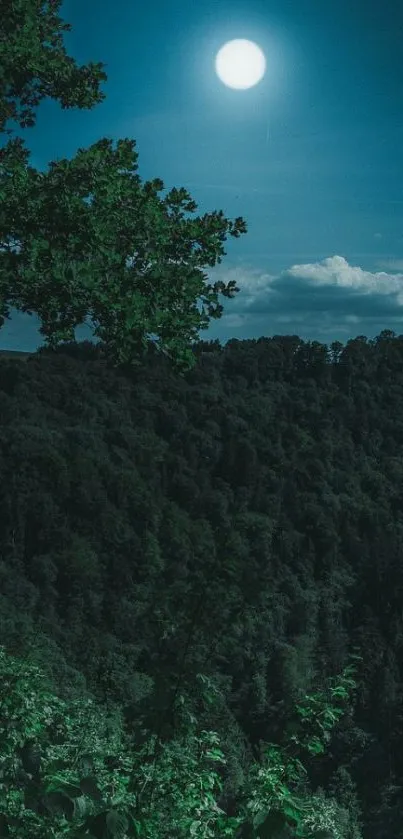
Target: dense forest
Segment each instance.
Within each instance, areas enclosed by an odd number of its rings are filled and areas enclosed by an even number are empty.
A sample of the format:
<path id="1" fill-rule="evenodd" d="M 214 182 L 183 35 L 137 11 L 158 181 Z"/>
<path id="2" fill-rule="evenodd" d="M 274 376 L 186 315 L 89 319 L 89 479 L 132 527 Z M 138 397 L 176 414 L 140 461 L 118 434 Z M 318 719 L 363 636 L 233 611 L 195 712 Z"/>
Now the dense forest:
<path id="1" fill-rule="evenodd" d="M 227 235 L 238 239 L 248 228 L 242 216 L 230 221 L 221 210 L 189 218 L 198 208 L 185 188 L 173 188 L 162 200 L 163 180 L 140 181 L 135 140 L 102 138 L 70 159 L 51 161 L 44 173 L 29 165 L 29 151 L 18 136 L 0 147 L 0 328 L 13 310 L 37 315 L 46 345 L 33 354 L 0 352 L 0 839 L 403 839 L 402 658 L 403 632 L 403 336 L 386 330 L 370 341 L 364 335 L 329 347 L 291 335 L 230 342 L 200 341 L 200 332 L 224 312 L 218 295 L 231 299 L 239 290 L 234 281 L 210 283 L 204 269 L 222 261 Z M 72 28 L 57 15 L 61 0 L 2 0 L 0 20 L 0 135 L 11 135 L 10 120 L 22 128 L 35 126 L 34 107 L 48 97 L 66 108 L 91 109 L 106 97 L 99 84 L 107 79 L 102 62 L 80 66 L 66 53 L 61 32 Z M 74 341 L 75 328 L 90 320 L 98 343 Z"/>
<path id="2" fill-rule="evenodd" d="M 280 744 L 293 721 L 295 704 L 341 672 L 352 652 L 361 656 L 355 695 L 333 729 L 323 754 L 309 755 L 305 763 L 309 790 L 341 801 L 355 818 L 337 833 L 314 834 L 349 839 L 397 839 L 403 835 L 402 664 L 403 626 L 403 337 L 386 330 L 372 341 L 362 336 L 330 347 L 289 336 L 197 344 L 194 369 L 179 377 L 168 360 L 150 349 L 141 367 L 115 369 L 96 345 L 86 342 L 37 351 L 24 362 L 0 357 L 1 513 L 0 542 L 0 638 L 9 655 L 37 663 L 63 699 L 90 696 L 104 708 L 118 708 L 132 737 L 143 731 L 156 733 L 163 743 L 174 743 L 183 729 L 179 693 L 195 712 L 200 729 L 217 731 L 227 763 L 220 768 L 222 787 L 218 805 L 233 815 L 251 765 L 260 759 L 263 744 Z M 200 674 L 214 686 L 218 701 L 211 705 L 201 701 Z"/>

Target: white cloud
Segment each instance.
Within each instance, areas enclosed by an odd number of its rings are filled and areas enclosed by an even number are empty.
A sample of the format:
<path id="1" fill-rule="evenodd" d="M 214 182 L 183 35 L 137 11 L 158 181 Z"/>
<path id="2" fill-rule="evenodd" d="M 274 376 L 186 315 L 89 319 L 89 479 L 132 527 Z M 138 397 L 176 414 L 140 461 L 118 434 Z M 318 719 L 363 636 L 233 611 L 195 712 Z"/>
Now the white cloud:
<path id="1" fill-rule="evenodd" d="M 363 292 L 372 292 L 384 294 L 403 292 L 403 273 L 390 274 L 383 271 L 377 272 L 366 271 L 358 266 L 351 266 L 344 257 L 336 255 L 315 263 L 297 264 L 292 266 L 283 273 L 287 275 L 307 280 L 318 286 L 330 285 L 359 290 Z"/>
<path id="2" fill-rule="evenodd" d="M 215 267 L 211 273 L 215 279 L 235 280 L 240 292 L 231 302 L 222 301 L 224 308 L 221 323 L 213 324 L 209 329 L 209 337 L 219 337 L 224 331 L 240 338 L 256 337 L 278 333 L 297 334 L 304 339 L 325 341 L 344 340 L 354 334 L 365 334 L 371 337 L 386 328 L 403 332 L 403 265 L 396 263 L 397 272 L 369 271 L 356 265 L 350 265 L 346 259 L 338 254 L 319 261 L 295 264 L 277 274 L 272 274 L 249 265 L 237 265 L 227 268 L 223 265 Z"/>

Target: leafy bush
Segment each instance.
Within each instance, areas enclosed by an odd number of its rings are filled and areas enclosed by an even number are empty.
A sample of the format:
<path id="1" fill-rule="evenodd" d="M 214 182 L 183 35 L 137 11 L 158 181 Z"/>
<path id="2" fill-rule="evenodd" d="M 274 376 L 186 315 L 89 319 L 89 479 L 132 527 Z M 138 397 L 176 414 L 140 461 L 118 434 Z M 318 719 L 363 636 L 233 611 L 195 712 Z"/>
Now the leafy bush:
<path id="1" fill-rule="evenodd" d="M 298 782 L 305 770 L 300 760 L 281 753 L 279 747 L 268 745 L 265 765 L 254 764 L 249 781 L 249 800 L 242 804 L 238 817 L 228 817 L 215 801 L 223 785 L 210 763 L 225 763 L 217 733 L 209 731 L 197 732 L 197 723 L 182 697 L 183 712 L 188 721 L 174 742 L 160 744 L 152 734 L 140 748 L 125 732 L 122 715 L 118 708 L 105 710 L 90 698 L 65 701 L 55 696 L 49 681 L 35 664 L 10 657 L 0 646 L 1 693 L 0 698 L 0 836 L 21 839 L 85 839 L 124 839 L 138 837 L 146 839 L 234 837 L 240 827 L 251 837 L 312 836 L 312 831 L 326 831 L 330 839 L 343 839 L 349 834 L 340 832 L 338 822 L 348 824 L 348 817 L 333 799 L 329 801 L 320 793 L 304 799 L 289 790 L 289 786 Z M 323 707 L 323 694 L 316 693 L 298 707 L 303 727 L 309 722 L 314 731 L 313 740 L 292 735 L 292 742 L 309 751 L 318 751 L 319 738 L 314 729 L 324 736 L 343 712 L 339 707 Z M 350 666 L 330 693 L 333 698 L 344 699 L 348 696 L 346 689 L 356 683 L 345 675 L 352 670 Z M 204 679 L 206 701 L 212 702 L 208 680 Z"/>

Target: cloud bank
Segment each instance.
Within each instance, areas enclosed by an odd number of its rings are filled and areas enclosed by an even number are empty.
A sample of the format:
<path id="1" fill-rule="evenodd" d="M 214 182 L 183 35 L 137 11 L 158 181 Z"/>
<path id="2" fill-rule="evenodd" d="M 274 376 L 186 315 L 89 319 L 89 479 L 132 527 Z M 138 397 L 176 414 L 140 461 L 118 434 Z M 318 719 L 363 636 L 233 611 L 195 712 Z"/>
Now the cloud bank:
<path id="1" fill-rule="evenodd" d="M 305 340 L 317 340 L 326 343 L 336 340 L 346 341 L 350 337 L 361 334 L 372 337 L 384 329 L 392 329 L 398 333 L 403 331 L 403 261 L 390 262 L 389 267 L 395 271 L 369 271 L 355 265 L 350 265 L 346 259 L 338 254 L 316 262 L 292 265 L 277 276 L 240 265 L 226 270 L 220 266 L 213 270 L 214 278 L 234 279 L 240 291 L 231 302 L 224 301 L 224 312 L 222 318 L 213 328 L 215 339 L 225 333 L 225 341 L 231 337 L 242 338 L 256 338 L 264 335 L 283 334 L 297 334 Z"/>

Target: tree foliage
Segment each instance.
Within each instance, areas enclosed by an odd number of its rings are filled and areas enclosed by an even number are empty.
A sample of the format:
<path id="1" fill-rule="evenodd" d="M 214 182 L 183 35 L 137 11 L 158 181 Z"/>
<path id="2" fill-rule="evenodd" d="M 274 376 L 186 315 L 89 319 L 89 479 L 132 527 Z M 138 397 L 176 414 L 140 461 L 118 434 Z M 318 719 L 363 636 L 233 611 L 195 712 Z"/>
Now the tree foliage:
<path id="1" fill-rule="evenodd" d="M 90 109 L 105 99 L 105 94 L 99 90 L 99 83 L 107 79 L 102 63 L 90 63 L 86 66 L 78 67 L 75 60 L 66 54 L 61 32 L 71 30 L 71 25 L 63 22 L 57 14 L 62 0 L 2 0 L 1 8 L 0 41 L 0 132 L 9 135 L 14 131 L 6 126 L 9 120 L 17 121 L 21 128 L 35 126 L 35 114 L 33 110 L 46 96 L 59 101 L 63 109 L 77 107 Z M 18 110 L 18 99 L 25 108 Z"/>
<path id="2" fill-rule="evenodd" d="M 266 839 L 361 839 L 357 803 L 350 771 L 358 765 L 370 839 L 385 835 L 382 819 L 399 831 L 398 779 L 402 776 L 399 668 L 401 637 L 402 468 L 396 453 L 401 442 L 402 340 L 387 330 L 370 343 L 364 336 L 330 348 L 289 335 L 198 349 L 198 331 L 223 313 L 217 294 L 231 298 L 238 290 L 234 283 L 210 285 L 202 269 L 220 262 L 226 237 L 247 232 L 242 217 L 230 222 L 219 212 L 187 219 L 198 208 L 185 189 L 173 189 L 162 201 L 163 180 L 140 183 L 134 140 L 101 140 L 71 159 L 51 162 L 45 174 L 30 167 L 22 139 L 10 140 L 0 151 L 0 317 L 9 317 L 9 306 L 39 315 L 49 353 L 41 352 L 23 371 L 9 362 L 0 363 L 1 427 L 0 629 L 10 651 L 0 655 L 0 835 L 29 839 L 135 836 L 146 839 L 236 836 Z M 98 84 L 107 78 L 100 64 L 79 68 L 63 49 L 57 1 L 3 0 L 0 27 L 0 131 L 13 119 L 22 127 L 35 125 L 33 108 L 48 95 L 64 107 L 92 107 L 104 98 Z M 360 726 L 341 718 L 339 703 L 352 685 L 348 670 L 326 690 L 307 688 L 344 664 L 348 646 L 357 641 L 366 654 L 366 669 L 357 700 Z M 102 347 L 92 352 L 66 344 L 88 316 Z M 152 366 L 151 339 L 178 371 L 195 370 L 181 381 L 168 375 L 166 358 Z M 135 367 L 129 379 L 97 364 L 105 356 L 115 365 Z M 97 696 L 76 699 L 73 678 Z M 242 753 L 244 740 L 262 757 L 249 763 Z M 385 779 L 380 800 L 370 801 L 381 775 Z M 235 790 L 234 813 L 219 806 Z M 56 675 L 54 688 L 37 662 Z M 375 750 L 369 761 L 363 751 L 370 739 Z M 327 757 L 330 730 L 340 725 Z M 373 735 L 364 731 L 370 713 Z M 36 655 L 23 658 L 29 645 Z"/>
<path id="3" fill-rule="evenodd" d="M 194 366 L 193 343 L 197 343 L 199 330 L 207 328 L 211 318 L 219 318 L 224 308 L 218 301 L 218 293 L 230 298 L 239 290 L 234 281 L 210 283 L 202 268 L 220 263 L 227 234 L 237 239 L 247 228 L 241 216 L 230 222 L 221 211 L 186 220 L 185 213 L 193 213 L 198 207 L 186 190 L 173 188 L 163 200 L 156 194 L 165 188 L 160 178 L 143 184 L 137 174 L 135 140 L 118 140 L 115 151 L 111 140 L 103 138 L 86 150 L 79 149 L 74 159 L 51 162 L 47 174 L 28 166 L 29 154 L 20 138 L 10 140 L 0 152 L 0 280 L 1 318 L 9 317 L 9 305 L 28 313 L 36 312 L 42 322 L 40 331 L 50 347 L 74 338 L 74 329 L 88 318 L 113 363 L 138 364 L 153 339 L 181 372 Z M 63 107 L 92 107 L 104 97 L 98 90 L 99 81 L 106 78 L 100 64 L 79 68 L 65 54 L 59 30 L 67 28 L 55 14 L 59 2 L 46 3 L 36 0 L 6 3 L 6 16 L 2 18 L 1 55 L 4 78 L 0 93 L 0 128 L 10 116 L 19 119 L 21 126 L 35 124 L 31 108 L 19 114 L 12 100 L 18 97 L 31 107 L 46 95 L 60 99 Z M 45 44 L 51 41 L 54 51 Z"/>
<path id="4" fill-rule="evenodd" d="M 366 656 L 355 707 L 336 727 L 327 752 L 306 755 L 311 786 L 348 792 L 338 772 L 344 767 L 356 784 L 369 839 L 376 839 L 383 820 L 395 823 L 400 801 L 395 789 L 401 779 L 401 671 L 402 529 L 400 524 L 402 467 L 396 454 L 401 441 L 402 339 L 384 336 L 366 347 L 367 378 L 362 374 L 360 353 L 348 352 L 313 375 L 309 365 L 296 376 L 278 338 L 242 343 L 201 352 L 195 371 L 179 380 L 160 358 L 129 376 L 112 371 L 85 345 L 34 354 L 25 365 L 8 359 L 0 362 L 1 420 L 0 634 L 7 647 L 22 654 L 30 641 L 64 693 L 79 676 L 101 701 L 113 700 L 123 709 L 128 726 L 142 724 L 165 744 L 175 737 L 180 693 L 190 696 L 202 729 L 217 732 L 226 747 L 228 765 L 218 768 L 224 785 L 219 804 L 233 816 L 253 757 L 257 756 L 262 741 L 283 745 L 283 734 L 304 736 L 291 710 L 329 674 L 339 673 L 353 644 Z M 196 674 L 207 673 L 221 690 L 221 704 L 207 709 L 199 705 Z M 258 379 L 251 389 L 247 375 Z"/>

